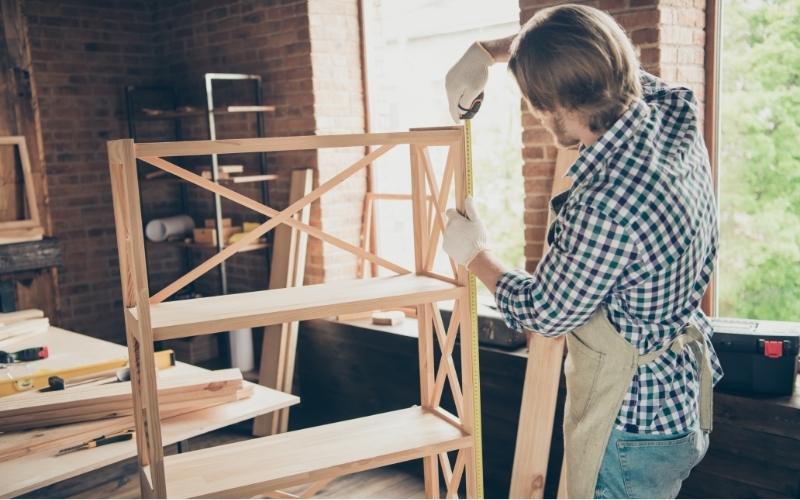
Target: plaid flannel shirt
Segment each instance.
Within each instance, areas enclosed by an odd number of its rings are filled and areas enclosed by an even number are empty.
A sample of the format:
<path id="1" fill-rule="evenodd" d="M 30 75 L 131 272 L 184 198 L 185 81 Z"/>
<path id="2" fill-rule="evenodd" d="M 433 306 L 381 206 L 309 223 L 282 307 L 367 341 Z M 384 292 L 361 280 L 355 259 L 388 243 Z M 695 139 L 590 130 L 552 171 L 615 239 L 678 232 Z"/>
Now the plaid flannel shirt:
<path id="1" fill-rule="evenodd" d="M 593 144 L 584 150 L 566 174 L 575 181 L 550 233 L 551 246 L 532 276 L 519 270 L 506 273 L 497 281 L 495 299 L 507 325 L 519 331 L 524 327 L 548 337 L 560 336 L 585 324 L 597 308 L 603 306 L 610 323 L 643 355 L 668 345 L 690 321 L 704 334 L 711 353 L 714 384 L 723 374 L 710 341 L 713 329 L 699 307 L 714 267 L 718 241 L 718 223 L 706 148 L 698 127 L 698 106 L 691 89 L 671 87 L 642 70 L 643 99 L 637 99 L 621 118 Z M 697 396 L 699 389 L 697 362 L 688 345 L 680 355 L 669 350 L 653 362 L 637 369 L 616 420 L 616 429 L 643 434 L 673 434 L 688 431 L 698 418 Z"/>

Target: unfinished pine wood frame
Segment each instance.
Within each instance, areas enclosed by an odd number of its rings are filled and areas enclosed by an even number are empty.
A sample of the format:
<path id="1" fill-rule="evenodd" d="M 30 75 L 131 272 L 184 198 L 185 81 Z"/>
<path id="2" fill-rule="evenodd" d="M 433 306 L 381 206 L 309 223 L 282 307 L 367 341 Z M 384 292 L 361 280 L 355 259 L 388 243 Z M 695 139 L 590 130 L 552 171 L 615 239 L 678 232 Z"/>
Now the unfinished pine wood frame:
<path id="1" fill-rule="evenodd" d="M 551 440 L 556 408 L 559 382 L 562 369 L 565 346 L 565 337 L 549 338 L 528 331 L 528 345 L 529 351 L 524 383 L 511 481 L 509 498 L 525 498 L 538 499 L 543 497 L 549 459 Z M 577 160 L 578 152 L 573 150 L 559 150 L 557 158 L 551 195 L 555 196 L 569 189 L 572 183 L 572 177 L 564 177 L 564 173 Z M 561 472 L 558 498 L 566 498 L 565 462 L 563 462 Z M 547 253 L 548 245 L 545 237 L 542 256 Z"/>
<path id="2" fill-rule="evenodd" d="M 28 217 L 21 220 L 0 222 L 0 239 L 7 238 L 21 241 L 35 239 L 41 239 L 43 232 L 40 220 L 37 200 L 35 192 L 28 152 L 24 136 L 10 136 L 8 137 L 0 137 L 0 146 L 16 146 L 18 150 L 25 189 L 25 198 Z"/>
<path id="3" fill-rule="evenodd" d="M 463 127 L 394 133 L 136 144 L 131 140 L 110 141 L 108 146 L 131 372 L 142 493 L 149 497 L 232 497 L 262 495 L 281 496 L 280 489 L 315 482 L 315 488 L 329 478 L 418 458 L 424 460 L 426 497 L 438 497 L 440 463 L 448 497 L 455 498 L 463 478 L 468 498 L 477 495 L 474 436 L 473 365 L 469 349 L 461 349 L 462 380 L 457 377 L 452 352 L 458 334 L 462 347 L 471 345 L 474 333 L 471 328 L 466 269 L 453 263 L 454 276 L 443 276 L 431 272 L 437 247 L 444 225 L 443 209 L 452 187 L 455 191 L 456 208 L 462 211 L 466 189 Z M 250 440 L 218 448 L 195 451 L 164 458 L 153 359 L 153 341 L 401 306 L 416 304 L 419 320 L 420 406 L 339 423 Z M 268 216 L 270 220 L 151 297 L 147 279 L 136 160 L 138 159 Z M 411 271 L 293 218 L 295 214 L 388 151 L 398 146 L 409 147 L 412 185 L 410 210 L 414 228 L 415 267 Z M 163 300 L 281 223 L 397 273 L 393 276 L 169 302 Z M 166 157 L 375 146 L 375 150 L 280 212 L 167 162 Z M 443 180 L 437 180 L 427 150 L 435 145 L 449 148 Z M 444 325 L 436 302 L 454 299 L 456 307 L 449 326 Z M 457 415 L 450 414 L 439 406 L 445 385 L 453 394 Z M 442 353 L 439 368 L 435 369 L 433 342 L 438 342 Z M 458 452 L 452 465 L 446 452 Z"/>

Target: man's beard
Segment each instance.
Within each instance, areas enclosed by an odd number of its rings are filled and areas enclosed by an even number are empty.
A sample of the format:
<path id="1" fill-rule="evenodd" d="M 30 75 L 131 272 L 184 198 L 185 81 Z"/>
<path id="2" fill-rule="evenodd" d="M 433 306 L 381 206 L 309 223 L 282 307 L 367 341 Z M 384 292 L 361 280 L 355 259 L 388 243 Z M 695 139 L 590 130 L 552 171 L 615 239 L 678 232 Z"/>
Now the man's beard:
<path id="1" fill-rule="evenodd" d="M 581 141 L 577 136 L 571 135 L 567 132 L 564 122 L 564 119 L 562 115 L 555 115 L 553 120 L 554 124 L 554 130 L 550 130 L 551 134 L 554 136 L 557 148 L 566 150 L 575 149 L 580 145 Z"/>

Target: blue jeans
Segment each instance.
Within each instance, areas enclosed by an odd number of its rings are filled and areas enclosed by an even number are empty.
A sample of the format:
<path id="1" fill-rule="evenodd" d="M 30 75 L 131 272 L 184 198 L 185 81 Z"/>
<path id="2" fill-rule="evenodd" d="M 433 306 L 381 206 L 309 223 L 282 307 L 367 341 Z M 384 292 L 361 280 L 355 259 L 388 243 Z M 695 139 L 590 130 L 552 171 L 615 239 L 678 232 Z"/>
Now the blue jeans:
<path id="1" fill-rule="evenodd" d="M 676 435 L 641 435 L 613 429 L 605 451 L 596 486 L 595 498 L 607 499 L 612 498 L 675 498 L 692 468 L 701 461 L 705 454 L 709 443 L 708 432 L 701 431 L 697 424 L 690 432 Z"/>

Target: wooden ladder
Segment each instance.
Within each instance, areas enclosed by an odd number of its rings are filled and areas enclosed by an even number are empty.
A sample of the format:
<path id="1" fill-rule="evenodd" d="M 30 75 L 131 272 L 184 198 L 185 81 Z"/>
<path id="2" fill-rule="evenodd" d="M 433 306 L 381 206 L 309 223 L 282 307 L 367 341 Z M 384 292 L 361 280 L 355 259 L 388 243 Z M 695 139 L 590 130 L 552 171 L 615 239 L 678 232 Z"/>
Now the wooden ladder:
<path id="1" fill-rule="evenodd" d="M 334 477 L 422 457 L 424 465 L 426 497 L 439 496 L 439 468 L 440 464 L 448 498 L 455 498 L 463 478 L 468 498 L 477 496 L 477 482 L 474 437 L 473 364 L 469 349 L 461 348 L 461 379 L 457 376 L 452 353 L 458 335 L 463 347 L 472 343 L 466 269 L 451 262 L 452 277 L 432 272 L 445 222 L 443 213 L 454 184 L 456 207 L 462 211 L 465 194 L 465 138 L 462 126 L 394 133 L 136 144 L 131 140 L 110 141 L 108 147 L 131 371 L 142 493 L 148 497 L 229 497 L 262 495 L 288 497 L 280 489 L 312 483 L 303 496 L 309 496 Z M 163 453 L 152 342 L 243 328 L 258 327 L 398 306 L 416 305 L 419 322 L 420 406 L 338 423 L 165 457 Z M 138 159 L 269 217 L 266 222 L 151 297 L 148 287 L 136 160 Z M 300 221 L 292 216 L 398 145 L 409 148 L 415 257 L 413 272 Z M 282 223 L 396 273 L 392 276 L 169 302 L 163 300 Z M 164 159 L 173 156 L 250 153 L 369 146 L 380 147 L 280 212 L 183 169 Z M 437 179 L 429 155 L 429 147 L 446 147 L 448 152 L 441 183 Z M 448 299 L 456 302 L 449 326 L 443 323 L 437 303 Z M 439 407 L 445 385 L 449 386 L 455 402 L 456 416 Z M 434 363 L 434 336 L 438 341 L 442 355 L 437 370 Z M 458 452 L 452 467 L 447 452 Z"/>

